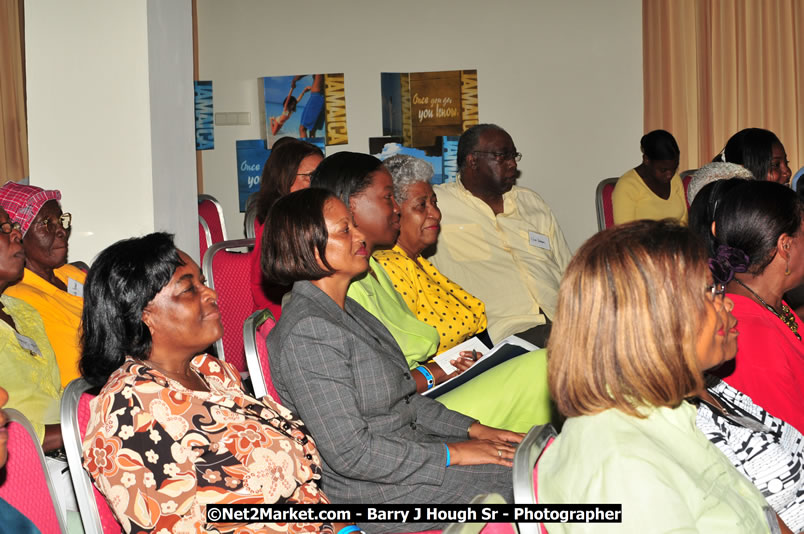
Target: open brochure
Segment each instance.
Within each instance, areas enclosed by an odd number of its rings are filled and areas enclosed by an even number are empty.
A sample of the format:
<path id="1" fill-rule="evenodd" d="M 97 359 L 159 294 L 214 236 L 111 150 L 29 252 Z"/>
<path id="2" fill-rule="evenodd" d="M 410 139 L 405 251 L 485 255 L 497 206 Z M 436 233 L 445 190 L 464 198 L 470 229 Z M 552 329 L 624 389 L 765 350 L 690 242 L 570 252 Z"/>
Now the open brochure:
<path id="1" fill-rule="evenodd" d="M 460 357 L 460 352 L 474 350 L 484 355 L 466 371 L 442 383 L 423 393 L 423 395 L 434 398 L 444 394 L 465 383 L 486 371 L 519 355 L 539 349 L 540 348 L 516 336 L 512 335 L 502 340 L 490 350 L 479 340 L 474 337 L 455 347 L 438 355 L 434 359 L 442 368 L 448 374 L 456 370 L 449 362 Z"/>

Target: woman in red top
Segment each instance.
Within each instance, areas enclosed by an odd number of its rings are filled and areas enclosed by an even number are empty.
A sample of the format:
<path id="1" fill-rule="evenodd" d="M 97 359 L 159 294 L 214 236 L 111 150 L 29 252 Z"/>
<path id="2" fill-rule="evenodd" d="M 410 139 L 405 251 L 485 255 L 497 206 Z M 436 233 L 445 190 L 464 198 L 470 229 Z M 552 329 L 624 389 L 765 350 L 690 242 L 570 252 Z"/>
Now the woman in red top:
<path id="1" fill-rule="evenodd" d="M 263 227 L 268 211 L 279 198 L 297 190 L 309 187 L 311 175 L 323 158 L 321 150 L 309 143 L 291 138 L 283 138 L 275 143 L 263 170 L 260 189 L 255 202 L 256 215 L 255 220 L 255 246 L 252 252 L 250 276 L 251 286 L 255 310 L 269 308 L 277 320 L 280 316 L 282 296 L 291 288 L 271 286 L 264 282 L 261 269 L 261 247 Z"/>
<path id="2" fill-rule="evenodd" d="M 758 405 L 802 431 L 804 427 L 804 347 L 801 336 L 804 331 L 801 320 L 783 300 L 783 294 L 804 282 L 804 232 L 802 228 L 804 205 L 795 192 L 777 183 L 762 181 L 740 181 L 730 180 L 731 184 L 711 184 L 702 190 L 691 208 L 691 225 L 695 228 L 697 218 L 692 212 L 709 210 L 713 215 L 709 227 L 715 232 L 705 231 L 712 257 L 710 264 L 715 280 L 727 285 L 727 291 L 734 304 L 733 314 L 738 320 L 740 335 L 734 369 L 722 368 L 720 374 L 727 383 L 751 397 Z M 698 225 L 698 232 L 707 227 L 705 215 Z"/>

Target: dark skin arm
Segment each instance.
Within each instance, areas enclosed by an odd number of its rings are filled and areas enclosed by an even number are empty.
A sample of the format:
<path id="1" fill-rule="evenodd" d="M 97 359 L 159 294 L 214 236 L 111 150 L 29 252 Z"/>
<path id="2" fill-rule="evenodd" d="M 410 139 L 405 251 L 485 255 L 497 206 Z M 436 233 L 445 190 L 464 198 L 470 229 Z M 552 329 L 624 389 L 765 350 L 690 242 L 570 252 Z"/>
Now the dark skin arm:
<path id="1" fill-rule="evenodd" d="M 62 436 L 59 424 L 45 425 L 45 434 L 42 445 L 44 452 L 49 452 L 63 447 L 63 443 Z"/>
<path id="2" fill-rule="evenodd" d="M 433 376 L 435 386 L 467 370 L 475 361 L 471 352 L 462 352 L 460 357 L 449 362 L 458 369 L 447 376 L 438 364 L 431 362 L 426 363 L 421 366 L 428 369 Z M 411 373 L 415 380 L 417 393 L 422 393 L 428 390 L 427 381 L 422 373 L 418 371 L 413 372 L 414 368 Z M 478 352 L 478 357 L 481 355 Z"/>

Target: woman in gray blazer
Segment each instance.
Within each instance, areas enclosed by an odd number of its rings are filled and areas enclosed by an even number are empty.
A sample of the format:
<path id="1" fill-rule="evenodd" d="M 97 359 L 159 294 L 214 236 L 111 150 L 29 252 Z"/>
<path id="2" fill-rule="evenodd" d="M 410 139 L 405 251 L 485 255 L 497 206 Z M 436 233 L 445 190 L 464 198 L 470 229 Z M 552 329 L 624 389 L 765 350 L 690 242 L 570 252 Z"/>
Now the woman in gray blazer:
<path id="1" fill-rule="evenodd" d="M 299 415 L 312 434 L 323 460 L 323 489 L 335 503 L 467 503 L 477 494 L 496 492 L 512 501 L 511 462 L 520 434 L 488 427 L 416 393 L 416 386 L 402 352 L 387 329 L 369 313 L 345 295 L 350 281 L 368 269 L 368 254 L 361 232 L 353 227 L 351 215 L 345 205 L 330 192 L 314 188 L 293 193 L 279 200 L 268 214 L 262 244 L 264 275 L 275 283 L 294 284 L 289 301 L 284 305 L 281 319 L 267 339 L 273 383 L 284 405 Z M 409 523 L 372 524 L 372 532 L 403 532 L 439 528 L 439 524 Z"/>

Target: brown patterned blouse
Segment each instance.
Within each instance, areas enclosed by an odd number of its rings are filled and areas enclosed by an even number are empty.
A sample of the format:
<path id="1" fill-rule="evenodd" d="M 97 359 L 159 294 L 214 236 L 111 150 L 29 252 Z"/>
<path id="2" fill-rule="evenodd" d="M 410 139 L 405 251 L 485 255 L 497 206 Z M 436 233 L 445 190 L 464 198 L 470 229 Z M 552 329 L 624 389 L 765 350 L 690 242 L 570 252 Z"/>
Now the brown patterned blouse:
<path id="1" fill-rule="evenodd" d="M 288 410 L 267 397 L 260 401 L 244 393 L 239 375 L 232 366 L 209 355 L 198 355 L 190 363 L 209 388 L 209 392 L 192 391 L 140 361 L 129 357 L 112 375 L 98 396 L 91 403 L 91 416 L 83 444 L 84 465 L 97 487 L 106 498 L 125 532 L 303 532 L 330 531 L 330 525 L 293 523 L 257 524 L 207 523 L 205 517 L 206 504 L 299 503 L 310 504 L 330 502 L 317 486 L 321 476 L 320 460 L 316 447 L 301 421 Z"/>

